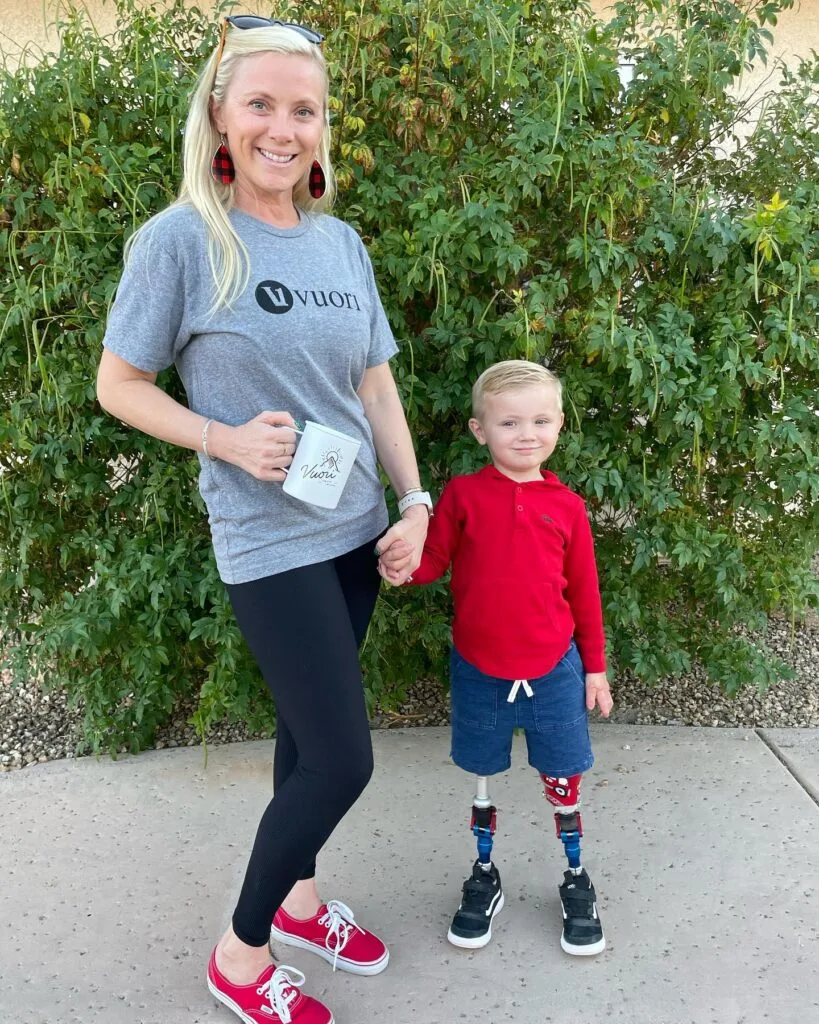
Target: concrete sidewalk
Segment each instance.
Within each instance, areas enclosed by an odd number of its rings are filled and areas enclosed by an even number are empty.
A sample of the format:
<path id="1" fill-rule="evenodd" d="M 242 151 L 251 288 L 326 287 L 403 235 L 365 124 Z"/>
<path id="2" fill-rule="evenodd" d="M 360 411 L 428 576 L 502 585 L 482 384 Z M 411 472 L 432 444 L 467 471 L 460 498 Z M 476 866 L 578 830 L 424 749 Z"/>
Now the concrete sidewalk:
<path id="1" fill-rule="evenodd" d="M 345 902 L 391 945 L 391 966 L 377 978 L 339 974 L 309 953 L 288 949 L 282 960 L 306 971 L 308 991 L 328 1002 L 339 1024 L 450 1024 L 474 1020 L 523 1024 L 812 1024 L 819 1021 L 819 805 L 819 730 L 754 731 L 599 725 L 593 730 L 597 765 L 588 775 L 584 792 L 584 861 L 596 885 L 609 948 L 597 958 L 570 958 L 559 947 L 560 909 L 557 891 L 565 860 L 520 737 L 511 771 L 493 781 L 491 794 L 499 809 L 495 851 L 507 898 L 489 946 L 473 953 L 452 948 L 443 938 L 476 849 L 468 828 L 473 782 L 448 761 L 448 729 L 375 732 L 376 772 L 370 787 L 331 839 L 319 862 L 320 890 Z M 211 748 L 206 769 L 200 748 L 152 752 L 133 758 L 58 762 L 0 776 L 0 1024 L 229 1024 L 237 1019 L 208 994 L 203 977 L 210 948 L 231 914 L 259 817 L 270 795 L 273 742 Z"/>

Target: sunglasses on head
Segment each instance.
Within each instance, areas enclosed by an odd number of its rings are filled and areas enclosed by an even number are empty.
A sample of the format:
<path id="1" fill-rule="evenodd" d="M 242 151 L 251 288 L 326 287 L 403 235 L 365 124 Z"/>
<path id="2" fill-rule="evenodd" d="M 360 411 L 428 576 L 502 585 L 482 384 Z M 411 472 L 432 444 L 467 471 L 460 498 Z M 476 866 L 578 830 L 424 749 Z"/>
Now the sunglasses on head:
<path id="1" fill-rule="evenodd" d="M 317 31 L 305 26 L 276 19 L 253 15 L 236 15 L 227 17 L 223 20 L 216 62 L 218 68 L 224 50 L 228 28 L 232 27 L 242 30 L 253 29 L 276 26 L 289 29 L 298 33 L 310 42 L 319 46 L 324 40 L 324 35 Z"/>

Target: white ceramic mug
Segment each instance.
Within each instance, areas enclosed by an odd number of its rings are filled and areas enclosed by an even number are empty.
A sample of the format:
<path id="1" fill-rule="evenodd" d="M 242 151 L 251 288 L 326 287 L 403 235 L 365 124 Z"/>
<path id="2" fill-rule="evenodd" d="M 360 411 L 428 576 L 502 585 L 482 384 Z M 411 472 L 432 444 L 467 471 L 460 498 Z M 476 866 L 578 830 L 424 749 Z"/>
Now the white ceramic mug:
<path id="1" fill-rule="evenodd" d="M 336 508 L 360 447 L 360 441 L 333 429 L 308 420 L 303 431 L 295 431 L 302 434 L 283 484 L 283 491 L 300 500 L 329 509 Z"/>

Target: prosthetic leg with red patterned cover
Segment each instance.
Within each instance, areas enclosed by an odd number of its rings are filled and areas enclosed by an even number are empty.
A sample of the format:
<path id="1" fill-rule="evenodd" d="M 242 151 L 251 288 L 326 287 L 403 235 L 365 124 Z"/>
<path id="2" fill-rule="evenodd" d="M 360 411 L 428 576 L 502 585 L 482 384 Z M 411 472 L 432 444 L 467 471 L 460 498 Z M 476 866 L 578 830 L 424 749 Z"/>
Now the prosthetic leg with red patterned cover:
<path id="1" fill-rule="evenodd" d="M 555 807 L 555 820 L 557 835 L 563 842 L 569 865 L 559 889 L 563 912 L 563 931 L 561 937 L 561 948 L 573 955 L 593 955 L 605 949 L 605 940 L 597 909 L 594 886 L 581 864 L 580 851 L 580 840 L 583 834 L 580 812 L 580 796 L 581 774 L 565 777 L 540 774 L 546 799 Z"/>

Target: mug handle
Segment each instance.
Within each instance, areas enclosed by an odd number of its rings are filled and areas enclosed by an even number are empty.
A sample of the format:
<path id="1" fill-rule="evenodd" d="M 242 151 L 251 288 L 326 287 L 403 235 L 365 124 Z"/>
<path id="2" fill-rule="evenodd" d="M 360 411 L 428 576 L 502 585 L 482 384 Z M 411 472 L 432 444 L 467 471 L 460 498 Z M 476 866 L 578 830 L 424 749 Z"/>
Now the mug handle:
<path id="1" fill-rule="evenodd" d="M 296 427 L 288 425 L 284 428 L 292 430 L 295 434 L 303 435 L 304 431 Z M 285 467 L 281 467 L 281 471 L 288 475 L 289 470 Z"/>

